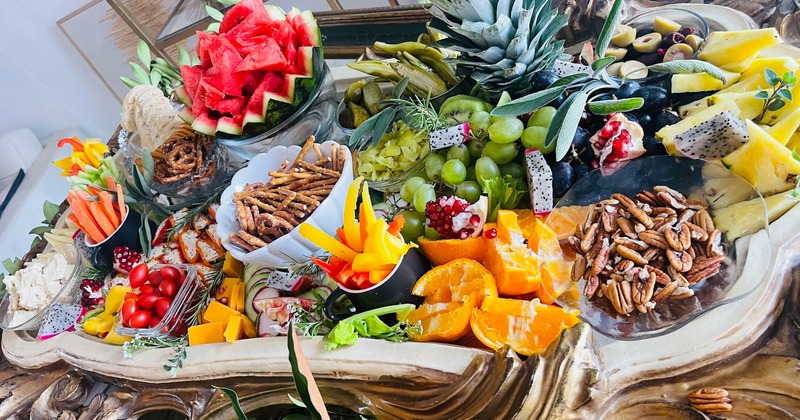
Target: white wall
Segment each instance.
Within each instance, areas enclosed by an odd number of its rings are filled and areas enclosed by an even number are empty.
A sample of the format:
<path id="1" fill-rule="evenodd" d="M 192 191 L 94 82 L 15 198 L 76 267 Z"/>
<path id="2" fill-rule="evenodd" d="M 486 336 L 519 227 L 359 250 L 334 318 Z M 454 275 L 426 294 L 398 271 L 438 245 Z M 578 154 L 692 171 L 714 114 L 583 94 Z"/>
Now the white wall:
<path id="1" fill-rule="evenodd" d="M 110 137 L 119 121 L 119 103 L 79 54 L 75 48 L 64 36 L 56 22 L 63 17 L 86 4 L 89 0 L 26 0 L 5 3 L 4 13 L 0 13 L 0 45 L 0 133 L 21 127 L 28 127 L 41 139 L 58 130 L 68 127 L 78 127 L 91 136 L 106 140 Z"/>

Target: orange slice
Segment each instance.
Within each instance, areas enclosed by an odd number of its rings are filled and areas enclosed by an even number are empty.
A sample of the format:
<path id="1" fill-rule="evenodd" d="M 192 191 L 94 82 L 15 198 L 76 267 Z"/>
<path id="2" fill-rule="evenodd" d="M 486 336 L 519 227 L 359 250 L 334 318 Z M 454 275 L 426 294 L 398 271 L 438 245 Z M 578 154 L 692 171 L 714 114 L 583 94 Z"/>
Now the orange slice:
<path id="1" fill-rule="evenodd" d="M 452 302 L 445 304 L 433 304 L 436 305 L 448 305 L 448 310 L 437 312 L 418 320 L 421 328 L 419 331 L 413 328 L 408 329 L 408 334 L 411 339 L 417 341 L 439 341 L 448 342 L 457 340 L 465 336 L 470 329 L 470 316 L 471 312 L 474 308 L 470 302 Z M 416 312 L 421 310 L 427 311 L 431 305 L 423 304 Z"/>
<path id="2" fill-rule="evenodd" d="M 483 263 L 495 278 L 499 295 L 507 296 L 520 295 L 536 291 L 541 287 L 541 276 L 539 272 L 539 262 L 535 254 L 522 244 L 513 245 L 504 243 L 497 239 L 493 239 L 490 243 Z"/>
<path id="3" fill-rule="evenodd" d="M 528 238 L 528 247 L 536 253 L 540 261 L 539 270 L 542 276 L 541 287 L 536 293 L 543 303 L 551 304 L 562 295 L 574 287 L 570 278 L 572 265 L 566 260 L 559 243 L 556 232 L 538 218 L 535 222 L 533 231 Z"/>
<path id="4" fill-rule="evenodd" d="M 430 262 L 435 266 L 443 265 L 456 259 L 465 258 L 478 261 L 482 261 L 486 252 L 487 246 L 487 242 L 482 236 L 460 240 L 462 239 L 429 240 L 423 237 L 419 238 L 418 243 L 422 251 Z"/>
<path id="5" fill-rule="evenodd" d="M 579 224 L 583 224 L 589 211 L 590 206 L 565 206 L 553 210 L 546 219 L 546 223 L 556 234 L 558 240 L 565 240 L 575 232 L 575 227 Z"/>

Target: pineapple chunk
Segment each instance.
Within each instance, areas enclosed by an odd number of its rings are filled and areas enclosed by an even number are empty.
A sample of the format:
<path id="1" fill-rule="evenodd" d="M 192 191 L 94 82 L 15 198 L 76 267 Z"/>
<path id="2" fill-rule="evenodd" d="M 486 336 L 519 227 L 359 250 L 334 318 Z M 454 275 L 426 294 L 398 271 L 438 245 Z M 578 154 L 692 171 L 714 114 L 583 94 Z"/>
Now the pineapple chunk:
<path id="1" fill-rule="evenodd" d="M 683 119 L 687 118 L 692 115 L 709 107 L 708 103 L 708 99 L 709 98 L 705 97 L 698 100 L 692 102 L 688 104 L 680 106 L 678 109 L 678 115 Z"/>
<path id="2" fill-rule="evenodd" d="M 708 105 L 715 105 L 730 100 L 734 101 L 741 112 L 742 113 L 738 116 L 743 119 L 756 119 L 761 113 L 764 101 L 756 98 L 755 95 L 758 91 L 746 91 L 748 92 L 734 93 L 720 93 L 708 97 Z"/>
<path id="3" fill-rule="evenodd" d="M 785 146 L 790 150 L 797 150 L 800 146 L 800 133 L 796 132 L 791 135 L 789 142 Z"/>
<path id="4" fill-rule="evenodd" d="M 790 114 L 786 116 L 775 124 L 775 125 L 767 129 L 767 132 L 778 142 L 784 145 L 787 144 L 800 126 L 800 107 Z"/>
<path id="5" fill-rule="evenodd" d="M 684 74 L 672 74 L 671 87 L 671 93 L 689 93 L 709 91 L 716 91 L 730 86 L 737 82 L 740 78 L 740 74 L 723 70 L 726 78 L 726 84 L 706 73 Z"/>
<path id="6" fill-rule="evenodd" d="M 795 178 L 800 172 L 800 162 L 796 161 L 789 150 L 751 120 L 746 121 L 750 140 L 743 146 L 721 160 L 730 170 L 746 179 L 764 195 L 770 195 L 789 190 L 795 186 Z"/>
<path id="7" fill-rule="evenodd" d="M 755 59 L 760 51 L 766 48 L 783 43 L 780 36 L 775 28 L 735 31 L 724 31 L 712 32 L 706 39 L 698 53 L 697 58 L 711 63 L 726 70 L 740 72 L 748 68 Z"/>
<path id="8" fill-rule="evenodd" d="M 734 116 L 739 116 L 741 112 L 733 100 L 723 100 L 718 103 L 694 114 L 673 125 L 667 126 L 663 128 L 656 133 L 656 138 L 661 139 L 668 153 L 675 155 L 678 153 L 674 145 L 674 140 L 676 136 L 683 133 L 702 122 L 725 111 L 731 111 Z"/>
<path id="9" fill-rule="evenodd" d="M 800 68 L 800 64 L 788 57 L 771 57 L 769 58 L 757 58 L 751 63 L 749 68 L 742 72 L 741 77 L 744 79 L 756 74 L 760 76 L 763 82 L 765 68 L 769 68 L 774 71 L 779 75 L 789 71 L 796 71 Z"/>
<path id="10" fill-rule="evenodd" d="M 719 91 L 717 94 L 740 93 L 756 90 L 762 87 L 766 87 L 763 74 L 754 74 L 746 77 L 742 76 L 738 82 Z"/>
<path id="11" fill-rule="evenodd" d="M 739 238 L 756 232 L 765 227 L 763 221 L 764 216 L 761 197 L 747 201 L 743 201 L 715 211 L 713 217 L 716 228 L 726 234 L 728 240 L 732 241 Z M 797 201 L 789 197 L 787 193 L 783 192 L 764 198 L 768 222 L 771 223 L 793 208 Z"/>

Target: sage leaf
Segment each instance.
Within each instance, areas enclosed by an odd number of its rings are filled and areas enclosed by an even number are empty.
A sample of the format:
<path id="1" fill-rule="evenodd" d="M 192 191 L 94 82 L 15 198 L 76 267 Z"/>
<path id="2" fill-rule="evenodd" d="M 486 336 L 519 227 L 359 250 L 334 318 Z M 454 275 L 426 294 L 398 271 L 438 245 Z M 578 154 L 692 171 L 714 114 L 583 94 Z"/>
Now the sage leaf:
<path id="1" fill-rule="evenodd" d="M 214 8 L 209 5 L 206 5 L 205 8 L 209 16 L 220 23 L 224 16 L 219 10 L 218 10 Z"/>
<path id="2" fill-rule="evenodd" d="M 393 107 L 389 107 L 377 114 L 378 117 L 375 122 L 372 135 L 372 144 L 373 146 L 377 145 L 380 140 L 386 132 L 394 119 L 396 114 L 397 109 Z"/>
<path id="3" fill-rule="evenodd" d="M 142 64 L 149 67 L 151 60 L 151 53 L 149 48 L 143 40 L 139 39 L 137 45 L 137 55 Z"/>
<path id="4" fill-rule="evenodd" d="M 406 89 L 410 81 L 408 77 L 406 76 L 397 83 L 394 87 L 392 93 L 392 97 L 396 99 L 399 99 Z"/>
<path id="5" fill-rule="evenodd" d="M 129 64 L 136 79 L 142 84 L 149 84 L 150 80 L 148 73 L 143 67 L 136 63 L 130 62 Z"/>
<path id="6" fill-rule="evenodd" d="M 612 64 L 616 61 L 615 57 L 608 56 L 610 57 L 604 57 L 594 61 L 591 65 L 592 70 L 597 71 L 607 68 L 607 67 Z"/>
<path id="7" fill-rule="evenodd" d="M 144 148 L 142 155 L 142 164 L 144 180 L 146 181 L 147 185 L 149 185 L 153 182 L 154 172 L 154 161 L 152 156 L 148 149 Z"/>
<path id="8" fill-rule="evenodd" d="M 314 420 L 329 419 L 328 413 L 320 392 L 300 346 L 293 322 L 290 322 L 289 327 L 288 341 L 289 359 L 296 389 L 301 399 L 309 412 L 310 417 Z"/>
<path id="9" fill-rule="evenodd" d="M 583 115 L 584 109 L 588 99 L 588 93 L 582 91 L 572 95 L 577 97 L 570 108 L 568 108 L 560 130 L 556 145 L 556 159 L 559 161 L 565 157 L 571 146 L 580 121 Z"/>
<path id="10" fill-rule="evenodd" d="M 151 85 L 156 86 L 161 82 L 162 76 L 161 72 L 158 71 L 154 69 L 150 74 L 149 80 Z"/>
<path id="11" fill-rule="evenodd" d="M 580 83 L 589 77 L 589 73 L 577 73 L 563 77 L 556 81 L 551 84 L 548 88 L 552 88 L 562 86 L 570 86 L 574 84 Z"/>
<path id="12" fill-rule="evenodd" d="M 501 117 L 514 117 L 534 111 L 546 105 L 563 93 L 566 89 L 566 86 L 556 86 L 539 91 L 511 101 L 505 104 L 499 106 L 492 110 L 491 115 Z"/>
<path id="13" fill-rule="evenodd" d="M 43 213 L 45 217 L 47 223 L 51 224 L 55 224 L 55 218 L 58 213 L 59 209 L 59 205 L 51 202 L 47 200 L 43 204 Z"/>
<path id="14" fill-rule="evenodd" d="M 613 36 L 615 28 L 617 27 L 622 19 L 622 9 L 624 5 L 624 0 L 615 0 L 613 5 L 608 15 L 595 45 L 595 54 L 600 57 L 604 57 L 607 48 Z"/>
<path id="15" fill-rule="evenodd" d="M 248 420 L 241 406 L 238 395 L 233 389 L 222 387 L 212 386 L 217 389 L 218 389 L 224 393 L 231 401 L 231 405 L 239 420 Z"/>
<path id="16" fill-rule="evenodd" d="M 639 109 L 644 105 L 644 99 L 636 97 L 637 98 L 632 98 L 612 100 L 594 101 L 588 103 L 588 110 L 595 115 L 607 115 L 616 112 L 627 112 Z"/>
<path id="17" fill-rule="evenodd" d="M 219 32 L 220 24 L 219 22 L 216 22 L 211 24 L 207 27 L 206 32 L 212 33 Z"/>
<path id="18" fill-rule="evenodd" d="M 723 84 L 727 84 L 727 78 L 721 69 L 707 62 L 698 60 L 677 60 L 674 61 L 659 63 L 646 67 L 649 71 L 660 73 L 685 74 L 706 73 L 712 77 L 723 82 Z M 639 69 L 627 74 L 626 77 L 641 70 Z"/>
<path id="19" fill-rule="evenodd" d="M 127 87 L 132 88 L 140 84 L 140 83 L 137 82 L 127 77 L 121 76 L 120 75 L 120 79 Z"/>
<path id="20" fill-rule="evenodd" d="M 366 120 L 355 129 L 351 135 L 349 142 L 349 146 L 354 146 L 360 144 L 363 138 L 374 129 L 376 121 L 380 114 L 379 113 Z"/>

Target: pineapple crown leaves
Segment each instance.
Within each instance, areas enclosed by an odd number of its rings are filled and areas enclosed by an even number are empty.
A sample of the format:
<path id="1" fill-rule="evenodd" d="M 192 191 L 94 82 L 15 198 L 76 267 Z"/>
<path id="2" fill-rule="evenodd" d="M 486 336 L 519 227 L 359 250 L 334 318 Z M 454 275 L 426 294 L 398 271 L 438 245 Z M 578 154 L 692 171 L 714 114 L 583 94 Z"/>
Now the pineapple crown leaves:
<path id="1" fill-rule="evenodd" d="M 563 41 L 555 41 L 555 35 L 566 25 L 568 18 L 553 8 L 550 0 L 482 0 L 474 1 L 452 0 L 431 0 L 433 6 L 428 10 L 433 16 L 429 26 L 449 37 L 438 41 L 441 46 L 460 53 L 459 57 L 447 59 L 463 74 L 470 74 L 472 78 L 495 96 L 506 90 L 512 90 L 527 94 L 531 89 L 531 79 L 536 71 L 550 68 L 563 50 Z"/>
<path id="2" fill-rule="evenodd" d="M 127 87 L 132 88 L 138 85 L 150 85 L 158 87 L 167 97 L 171 94 L 175 85 L 182 84 L 182 77 L 178 69 L 173 66 L 163 58 L 159 57 L 153 57 L 149 48 L 143 40 L 139 39 L 137 45 L 137 57 L 141 63 L 129 62 L 134 78 L 120 76 L 120 79 Z M 184 57 L 188 58 L 188 54 L 183 48 L 178 47 L 179 56 L 182 62 Z"/>
<path id="3" fill-rule="evenodd" d="M 501 117 L 513 117 L 532 112 L 546 105 L 565 92 L 569 92 L 570 96 L 558 109 L 550 126 L 545 142 L 545 147 L 550 147 L 555 142 L 556 159 L 561 160 L 567 155 L 583 111 L 587 108 L 592 114 L 605 115 L 615 112 L 629 112 L 640 108 L 645 104 L 642 98 L 602 100 L 594 100 L 595 94 L 616 89 L 621 84 L 610 77 L 606 69 L 615 61 L 612 57 L 604 57 L 614 31 L 621 19 L 624 0 L 615 0 L 594 47 L 594 56 L 589 58 L 592 73 L 577 73 L 563 77 L 544 90 L 534 92 L 499 106 L 492 110 L 491 115 Z M 697 60 L 682 60 L 664 63 L 660 63 L 647 67 L 650 71 L 661 73 L 705 73 L 724 82 L 725 78 L 724 73 L 717 67 L 709 63 Z"/>

